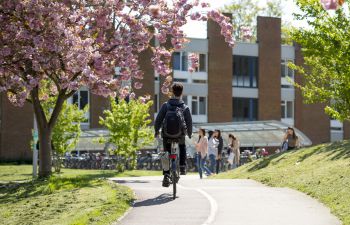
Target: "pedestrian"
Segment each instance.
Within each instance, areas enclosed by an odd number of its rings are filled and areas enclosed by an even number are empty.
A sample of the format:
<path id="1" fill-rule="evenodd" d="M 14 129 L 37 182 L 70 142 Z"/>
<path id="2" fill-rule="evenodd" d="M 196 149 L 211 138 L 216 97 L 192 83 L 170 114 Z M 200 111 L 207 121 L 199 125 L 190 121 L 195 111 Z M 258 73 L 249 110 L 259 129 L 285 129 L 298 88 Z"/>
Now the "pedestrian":
<path id="1" fill-rule="evenodd" d="M 195 143 L 196 151 L 196 156 L 197 166 L 200 178 L 201 180 L 202 178 L 203 172 L 205 172 L 207 176 L 210 176 L 211 175 L 211 171 L 207 168 L 206 163 L 206 161 L 208 153 L 208 139 L 206 135 L 205 134 L 205 130 L 203 129 L 199 129 L 199 138 L 196 144 Z"/>
<path id="2" fill-rule="evenodd" d="M 215 130 L 215 135 L 218 141 L 218 152 L 216 160 L 216 172 L 217 174 L 221 171 L 220 170 L 222 159 L 223 142 L 223 139 L 221 135 L 221 131 L 219 130 Z"/>
<path id="3" fill-rule="evenodd" d="M 216 165 L 216 161 L 218 154 L 218 147 L 219 141 L 216 136 L 217 134 L 212 131 L 209 131 L 208 146 L 208 151 L 210 164 L 209 168 L 212 173 L 215 173 Z"/>
<path id="4" fill-rule="evenodd" d="M 239 166 L 240 164 L 240 143 L 237 137 L 232 134 L 229 134 L 229 138 L 232 140 L 230 141 L 233 154 L 234 158 L 233 164 L 233 168 L 235 168 Z"/>
<path id="5" fill-rule="evenodd" d="M 299 145 L 299 139 L 295 132 L 295 131 L 292 127 L 288 127 L 288 128 L 285 134 L 283 139 L 285 144 L 286 142 L 288 147 L 287 150 L 292 150 L 296 149 Z"/>

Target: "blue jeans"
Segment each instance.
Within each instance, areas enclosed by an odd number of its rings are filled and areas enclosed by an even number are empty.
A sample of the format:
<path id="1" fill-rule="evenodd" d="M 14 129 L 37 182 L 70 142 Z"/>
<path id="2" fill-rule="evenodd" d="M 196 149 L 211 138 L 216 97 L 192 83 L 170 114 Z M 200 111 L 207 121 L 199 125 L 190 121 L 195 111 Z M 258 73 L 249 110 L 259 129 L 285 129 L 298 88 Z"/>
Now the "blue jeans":
<path id="1" fill-rule="evenodd" d="M 215 172 L 216 164 L 216 156 L 214 154 L 210 154 L 212 155 L 209 155 L 210 165 L 209 169 L 211 170 L 209 171 Z"/>
<path id="2" fill-rule="evenodd" d="M 206 163 L 206 159 L 207 157 L 202 158 L 200 153 L 197 153 L 196 156 L 197 166 L 200 177 L 201 179 L 202 177 L 203 170 L 208 175 L 212 174 L 211 173 L 211 171 L 207 168 Z"/>

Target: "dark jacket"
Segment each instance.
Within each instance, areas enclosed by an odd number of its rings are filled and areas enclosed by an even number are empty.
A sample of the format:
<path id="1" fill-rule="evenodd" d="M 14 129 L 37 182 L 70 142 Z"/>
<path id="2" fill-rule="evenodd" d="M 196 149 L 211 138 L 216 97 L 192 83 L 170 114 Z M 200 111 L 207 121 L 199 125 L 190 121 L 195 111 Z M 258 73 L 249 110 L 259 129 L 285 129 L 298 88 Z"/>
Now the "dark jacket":
<path id="1" fill-rule="evenodd" d="M 159 135 L 159 131 L 163 124 L 164 119 L 167 111 L 167 103 L 168 103 L 173 106 L 176 106 L 181 108 L 185 108 L 184 113 L 184 118 L 186 123 L 187 129 L 187 133 L 188 137 L 192 138 L 192 117 L 189 109 L 185 104 L 183 100 L 172 98 L 167 102 L 163 104 L 156 118 L 154 126 L 155 130 L 155 134 Z"/>
<path id="2" fill-rule="evenodd" d="M 219 140 L 218 149 L 218 154 L 221 155 L 222 154 L 223 146 L 223 138 L 221 137 L 217 140 Z"/>

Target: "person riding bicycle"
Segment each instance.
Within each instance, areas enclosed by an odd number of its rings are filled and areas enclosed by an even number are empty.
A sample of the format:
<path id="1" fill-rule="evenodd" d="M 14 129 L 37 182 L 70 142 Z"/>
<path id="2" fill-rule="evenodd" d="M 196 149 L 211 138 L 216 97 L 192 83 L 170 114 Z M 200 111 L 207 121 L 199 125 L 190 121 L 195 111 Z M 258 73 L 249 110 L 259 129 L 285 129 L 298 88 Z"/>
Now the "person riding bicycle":
<path id="1" fill-rule="evenodd" d="M 155 130 L 155 137 L 158 137 L 160 128 L 162 128 L 162 132 L 161 134 L 163 141 L 164 151 L 171 153 L 171 142 L 175 142 L 179 143 L 180 171 L 181 176 L 186 174 L 186 152 L 185 137 L 187 134 L 190 139 L 192 135 L 192 118 L 191 113 L 188 107 L 182 99 L 183 87 L 182 83 L 175 83 L 171 86 L 173 97 L 163 104 L 156 118 L 154 126 Z M 169 187 L 170 183 L 169 176 L 170 172 L 169 170 L 165 171 L 163 168 L 163 174 L 164 176 L 162 184 L 165 187 Z"/>

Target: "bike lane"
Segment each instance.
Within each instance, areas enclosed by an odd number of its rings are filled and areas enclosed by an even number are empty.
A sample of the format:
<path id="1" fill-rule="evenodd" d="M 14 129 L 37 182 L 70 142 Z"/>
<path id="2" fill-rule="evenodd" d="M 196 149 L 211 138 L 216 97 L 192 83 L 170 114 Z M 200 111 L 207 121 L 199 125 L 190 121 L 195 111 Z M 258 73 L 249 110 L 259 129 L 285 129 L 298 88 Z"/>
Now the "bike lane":
<path id="1" fill-rule="evenodd" d="M 251 180 L 211 180 L 205 179 L 201 180 L 196 176 L 191 175 L 189 176 L 182 176 L 179 183 L 178 196 L 176 200 L 172 201 L 172 189 L 161 187 L 161 177 L 122 178 L 112 179 L 117 182 L 131 187 L 135 192 L 137 199 L 134 206 L 126 216 L 116 224 L 129 225 L 162 225 L 166 224 L 197 225 L 207 225 L 211 224 L 220 225 L 332 225 L 339 225 L 341 224 L 337 218 L 331 214 L 329 209 L 315 200 L 302 193 L 286 188 L 271 188 Z"/>

